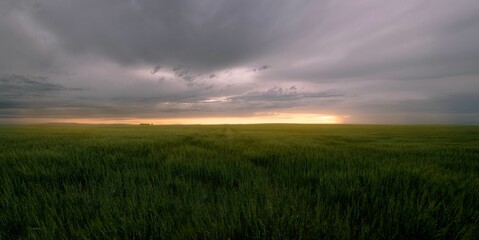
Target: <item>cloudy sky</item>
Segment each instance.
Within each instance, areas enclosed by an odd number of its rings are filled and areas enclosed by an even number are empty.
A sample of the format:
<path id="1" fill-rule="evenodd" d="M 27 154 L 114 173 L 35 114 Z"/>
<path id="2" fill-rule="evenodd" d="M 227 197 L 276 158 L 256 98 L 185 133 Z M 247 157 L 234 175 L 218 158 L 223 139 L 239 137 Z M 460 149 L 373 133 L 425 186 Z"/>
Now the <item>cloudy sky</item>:
<path id="1" fill-rule="evenodd" d="M 333 0 L 133 0 L 1 0 L 0 5 L 0 123 L 82 122 L 87 123 L 235 123 L 270 122 L 369 123 L 435 123 L 446 124 L 479 123 L 479 0 L 406 0 L 400 1 L 366 0 L 355 1 Z"/>

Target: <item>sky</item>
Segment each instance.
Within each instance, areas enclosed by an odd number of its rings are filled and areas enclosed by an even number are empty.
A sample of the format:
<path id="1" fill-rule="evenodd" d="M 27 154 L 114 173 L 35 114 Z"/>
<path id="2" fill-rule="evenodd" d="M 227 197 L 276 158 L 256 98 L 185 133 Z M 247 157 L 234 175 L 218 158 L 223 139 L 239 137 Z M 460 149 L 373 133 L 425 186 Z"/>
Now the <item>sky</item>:
<path id="1" fill-rule="evenodd" d="M 212 124 L 233 123 L 350 123 L 385 124 L 479 124 L 479 0 L 409 0 L 395 1 L 373 0 L 347 1 L 341 0 L 105 0 L 0 0 L 0 124 L 46 123 L 53 122 L 97 123 Z"/>

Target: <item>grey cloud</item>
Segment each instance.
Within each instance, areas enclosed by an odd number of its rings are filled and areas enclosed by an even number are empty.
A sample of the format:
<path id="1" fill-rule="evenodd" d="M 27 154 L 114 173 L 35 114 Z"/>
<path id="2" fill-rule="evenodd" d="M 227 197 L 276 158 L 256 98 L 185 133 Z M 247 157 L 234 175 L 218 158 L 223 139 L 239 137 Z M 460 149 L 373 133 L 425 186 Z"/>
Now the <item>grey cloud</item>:
<path id="1" fill-rule="evenodd" d="M 263 65 L 263 66 L 256 68 L 255 68 L 252 70 L 253 72 L 262 71 L 266 70 L 270 68 L 271 67 L 267 65 Z"/>
<path id="2" fill-rule="evenodd" d="M 362 11 L 354 11 L 349 18 L 346 21 L 334 16 L 325 15 L 325 21 L 330 23 L 332 28 L 324 28 L 318 27 L 312 36 L 317 36 L 317 41 L 314 46 L 306 45 L 300 55 L 289 55 L 289 59 L 309 59 L 306 64 L 288 69 L 282 69 L 275 73 L 270 73 L 275 77 L 302 79 L 312 81 L 330 81 L 341 78 L 368 78 L 375 77 L 384 79 L 415 80 L 477 74 L 479 67 L 479 50 L 477 43 L 479 36 L 479 4 L 475 1 L 467 0 L 451 1 L 428 1 L 416 2 L 412 1 L 390 2 L 372 1 L 368 4 L 358 3 L 368 7 Z M 332 13 L 336 13 L 356 4 L 355 3 L 337 4 Z"/>
<path id="3" fill-rule="evenodd" d="M 0 110 L 3 109 L 20 108 L 24 108 L 22 107 L 28 106 L 23 103 L 14 102 L 6 99 L 0 99 Z"/>
<path id="4" fill-rule="evenodd" d="M 2 89 L 0 96 L 6 97 L 11 96 L 19 96 L 38 95 L 42 95 L 61 91 L 72 90 L 81 90 L 78 88 L 67 88 L 62 85 L 48 82 L 48 78 L 44 77 L 30 76 L 31 77 L 12 74 L 0 74 L 0 89 Z"/>
<path id="5" fill-rule="evenodd" d="M 207 0 L 203 1 L 187 0 L 92 0 L 74 1 L 52 0 L 0 0 L 0 72 L 11 74 L 0 74 L 0 115 L 4 117 L 48 116 L 65 117 L 135 117 L 194 116 L 204 114 L 251 114 L 260 110 L 301 108 L 317 112 L 326 111 L 332 114 L 356 115 L 358 119 L 367 119 L 366 114 L 380 120 L 400 113 L 402 123 L 420 119 L 429 121 L 437 115 L 446 122 L 478 122 L 476 104 L 479 100 L 471 90 L 479 88 L 479 47 L 479 3 L 475 0 L 340 1 L 321 0 L 309 1 L 263 0 Z M 213 100 L 227 96 L 222 102 Z"/>
<path id="6" fill-rule="evenodd" d="M 467 92 L 459 94 L 449 94 L 426 97 L 418 99 L 388 100 L 377 101 L 367 100 L 349 103 L 345 110 L 346 112 L 355 116 L 357 121 L 373 123 L 404 123 L 406 119 L 410 123 L 434 123 L 449 124 L 453 123 L 470 124 L 472 123 L 477 124 L 479 121 L 479 97 L 476 93 Z"/>
<path id="7" fill-rule="evenodd" d="M 50 67 L 53 63 L 54 54 L 49 51 L 50 43 L 45 37 L 44 31 L 28 24 L 24 12 L 25 1 L 4 0 L 0 2 L 0 31 L 1 35 L 0 48 L 0 72 L 15 72 L 20 71 L 29 72 L 33 70 L 45 69 Z"/>
<path id="8" fill-rule="evenodd" d="M 301 93 L 297 92 L 295 86 L 291 86 L 290 88 L 273 87 L 265 91 L 257 91 L 246 93 L 246 94 L 230 98 L 233 101 L 269 101 L 273 102 L 278 101 L 295 101 L 316 98 L 326 98 L 341 97 L 342 95 L 335 90 L 328 90 L 316 92 L 309 92 Z"/>
<path id="9" fill-rule="evenodd" d="M 162 68 L 161 65 L 156 65 L 150 72 L 151 74 L 155 74 L 156 73 Z"/>
<path id="10" fill-rule="evenodd" d="M 446 112 L 453 113 L 474 113 L 479 114 L 479 94 L 476 92 L 468 92 L 470 93 L 465 93 L 454 95 L 444 96 L 440 97 L 435 101 L 440 106 L 444 108 Z M 475 120 L 479 120 L 479 117 L 478 119 Z"/>
<path id="11" fill-rule="evenodd" d="M 264 111 L 270 109 L 287 109 L 296 107 L 302 105 L 320 105 L 325 102 L 341 102 L 343 95 L 334 90 L 328 90 L 312 92 L 297 92 L 295 85 L 287 88 L 274 87 L 264 91 L 251 91 L 230 97 L 223 97 L 221 92 L 217 92 L 208 90 L 201 92 L 194 91 L 156 97 L 133 98 L 117 97 L 110 100 L 119 103 L 126 108 L 130 107 L 130 110 L 125 110 L 125 113 L 136 109 L 138 114 L 142 116 L 154 116 L 158 117 L 165 116 L 169 116 L 169 114 L 188 115 L 194 112 L 198 114 L 214 113 L 234 115 L 239 114 L 245 114 L 252 111 Z M 204 97 L 209 95 L 209 98 Z"/>
<path id="12" fill-rule="evenodd" d="M 60 109 L 64 112 L 70 112 L 70 114 L 77 114 L 79 113 L 75 107 L 79 104 L 68 97 L 69 93 L 84 91 L 84 89 L 78 88 L 70 88 L 63 85 L 50 82 L 47 77 L 31 76 L 26 76 L 14 74 L 0 74 L 0 118 L 7 119 L 14 119 L 8 122 L 15 123 L 18 118 L 47 116 L 48 117 L 54 117 L 59 115 L 48 115 L 53 111 L 59 111 Z M 88 108 L 95 106 L 88 103 Z"/>
<path id="13" fill-rule="evenodd" d="M 162 104 L 163 109 L 170 111 L 175 111 L 179 112 L 183 111 L 216 112 L 234 114 L 239 112 L 266 111 L 269 109 L 287 109 L 314 105 L 319 106 L 326 102 L 330 103 L 341 102 L 343 95 L 334 90 L 328 90 L 312 92 L 297 92 L 295 85 L 288 88 L 273 87 L 265 91 L 252 91 L 229 97 L 215 96 L 214 95 L 209 98 L 199 98 L 199 96 L 188 98 L 184 98 L 180 101 L 167 101 Z"/>
<path id="14" fill-rule="evenodd" d="M 191 82 L 195 80 L 200 76 L 193 73 L 189 70 L 183 66 L 176 66 L 174 67 L 173 68 L 173 73 L 174 71 L 176 77 L 188 82 Z"/>
<path id="15" fill-rule="evenodd" d="M 217 69 L 226 66 L 230 66 L 254 59 L 262 54 L 272 51 L 295 35 L 304 20 L 303 14 L 292 14 L 296 11 L 304 12 L 312 4 L 305 2 L 293 2 L 284 0 L 240 1 L 199 1 L 189 0 L 167 1 L 146 0 L 136 1 L 98 1 L 94 0 L 74 1 L 40 0 L 35 8 L 29 9 L 29 13 L 44 27 L 55 34 L 66 51 L 77 54 L 86 53 L 100 54 L 124 64 L 147 62 L 151 63 L 160 62 L 170 66 L 182 63 L 197 68 Z"/>

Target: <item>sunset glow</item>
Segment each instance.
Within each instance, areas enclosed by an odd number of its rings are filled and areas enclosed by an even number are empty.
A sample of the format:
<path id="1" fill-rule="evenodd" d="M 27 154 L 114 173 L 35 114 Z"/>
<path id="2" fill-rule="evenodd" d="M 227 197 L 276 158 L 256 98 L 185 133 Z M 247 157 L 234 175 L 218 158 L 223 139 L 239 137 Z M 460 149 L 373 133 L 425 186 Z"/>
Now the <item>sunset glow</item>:
<path id="1" fill-rule="evenodd" d="M 253 124 L 276 123 L 287 124 L 291 123 L 306 124 L 342 124 L 348 116 L 341 116 L 317 114 L 282 113 L 275 113 L 268 115 L 262 115 L 246 117 L 202 117 L 180 118 L 139 118 L 119 119 L 97 118 L 26 118 L 19 124 L 43 124 L 47 123 L 62 124 L 67 124 L 71 123 L 80 124 L 125 124 L 138 125 L 143 123 L 147 123 L 157 125 L 169 125 L 173 124 L 188 125 L 208 125 L 231 124 Z"/>

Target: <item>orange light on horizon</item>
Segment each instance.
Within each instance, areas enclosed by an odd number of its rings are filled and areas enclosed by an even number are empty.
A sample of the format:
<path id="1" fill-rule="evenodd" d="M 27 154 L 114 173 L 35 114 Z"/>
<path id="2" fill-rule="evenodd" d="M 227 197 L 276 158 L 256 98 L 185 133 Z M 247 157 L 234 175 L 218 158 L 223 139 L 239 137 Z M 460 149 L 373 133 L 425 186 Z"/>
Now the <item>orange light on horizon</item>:
<path id="1" fill-rule="evenodd" d="M 57 123 L 90 124 L 129 124 L 138 125 L 141 123 L 151 123 L 157 125 L 209 125 L 232 124 L 254 124 L 277 123 L 304 124 L 341 124 L 347 116 L 342 116 L 321 114 L 299 113 L 261 113 L 253 116 L 237 117 L 192 117 L 170 118 L 128 118 L 120 119 L 98 118 L 32 118 L 19 120 L 18 123 L 23 124 Z"/>
<path id="2" fill-rule="evenodd" d="M 178 118 L 162 119 L 155 121 L 151 121 L 152 123 L 161 124 L 200 124 L 205 125 L 228 124 L 251 124 L 274 123 L 287 123 L 310 124 L 337 124 L 342 123 L 341 117 L 330 115 L 304 114 L 283 114 L 281 113 L 279 114 L 263 116 L 239 117 L 211 117 L 189 118 Z"/>

